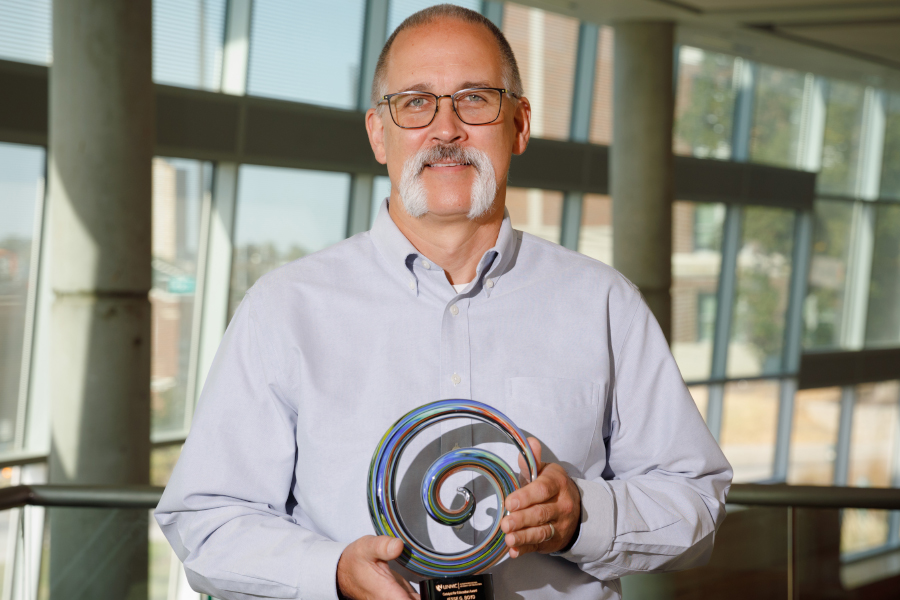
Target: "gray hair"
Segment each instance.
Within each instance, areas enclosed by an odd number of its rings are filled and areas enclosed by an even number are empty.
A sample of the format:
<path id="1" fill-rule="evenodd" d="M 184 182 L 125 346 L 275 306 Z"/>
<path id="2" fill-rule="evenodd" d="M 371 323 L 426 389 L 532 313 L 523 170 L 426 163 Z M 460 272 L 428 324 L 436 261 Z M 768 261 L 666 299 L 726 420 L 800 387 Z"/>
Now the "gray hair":
<path id="1" fill-rule="evenodd" d="M 524 94 L 521 78 L 513 51 L 501 30 L 492 22 L 478 12 L 452 4 L 439 4 L 416 12 L 402 22 L 387 40 L 379 56 L 373 80 L 371 99 L 374 108 L 387 92 L 386 73 L 390 50 L 398 34 L 405 30 L 432 23 L 445 18 L 450 18 L 486 27 L 494 37 L 499 47 L 502 66 L 503 85 L 516 97 Z"/>

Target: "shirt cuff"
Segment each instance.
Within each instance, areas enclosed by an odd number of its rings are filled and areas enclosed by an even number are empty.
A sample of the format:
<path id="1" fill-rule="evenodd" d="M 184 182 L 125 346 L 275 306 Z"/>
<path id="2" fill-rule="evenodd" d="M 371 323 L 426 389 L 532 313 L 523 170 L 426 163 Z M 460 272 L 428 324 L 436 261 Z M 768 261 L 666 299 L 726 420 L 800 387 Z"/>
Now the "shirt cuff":
<path id="1" fill-rule="evenodd" d="M 558 554 L 563 558 L 576 563 L 592 562 L 600 559 L 611 548 L 615 535 L 615 513 L 613 496 L 603 483 L 580 479 L 573 479 L 581 494 L 581 519 L 576 541 L 568 551 Z"/>
<path id="2" fill-rule="evenodd" d="M 350 544 L 330 541 L 318 541 L 310 544 L 299 566 L 300 581 L 298 598 L 305 600 L 338 600 L 336 582 L 337 566 L 344 549 Z"/>

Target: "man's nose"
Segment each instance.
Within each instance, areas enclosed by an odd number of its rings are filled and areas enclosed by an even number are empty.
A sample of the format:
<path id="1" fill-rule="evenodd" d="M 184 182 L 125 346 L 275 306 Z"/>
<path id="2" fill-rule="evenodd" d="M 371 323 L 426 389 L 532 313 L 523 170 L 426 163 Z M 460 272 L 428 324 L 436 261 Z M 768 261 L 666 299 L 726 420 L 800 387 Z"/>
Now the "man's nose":
<path id="1" fill-rule="evenodd" d="M 465 130 L 462 122 L 454 111 L 452 99 L 449 97 L 443 97 L 438 99 L 437 104 L 437 109 L 434 120 L 431 124 L 432 133 L 432 137 L 443 142 L 449 142 L 456 141 L 465 136 Z"/>

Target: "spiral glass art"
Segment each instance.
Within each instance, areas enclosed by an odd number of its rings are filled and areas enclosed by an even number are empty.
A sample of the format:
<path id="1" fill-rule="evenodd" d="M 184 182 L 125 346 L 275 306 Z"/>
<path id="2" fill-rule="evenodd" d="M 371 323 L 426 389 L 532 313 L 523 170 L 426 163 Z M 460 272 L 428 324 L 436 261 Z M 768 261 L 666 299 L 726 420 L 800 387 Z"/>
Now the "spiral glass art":
<path id="1" fill-rule="evenodd" d="M 507 551 L 499 521 L 509 512 L 501 509 L 483 541 L 472 548 L 458 553 L 442 553 L 421 545 L 410 533 L 402 521 L 396 502 L 395 491 L 398 467 L 403 450 L 415 436 L 429 426 L 452 418 L 471 418 L 495 426 L 506 435 L 524 457 L 532 480 L 538 476 L 536 459 L 523 433 L 502 413 L 485 404 L 469 400 L 442 400 L 414 409 L 399 419 L 381 440 L 373 456 L 368 477 L 368 503 L 371 517 L 377 534 L 397 537 L 405 543 L 404 550 L 398 561 L 411 570 L 427 577 L 454 577 L 480 573 L 498 562 Z M 441 456 L 428 469 L 421 485 L 421 497 L 429 517 L 444 525 L 453 526 L 466 522 L 474 514 L 475 501 L 467 487 L 457 488 L 466 500 L 461 508 L 454 510 L 446 507 L 440 500 L 440 488 L 447 478 L 460 471 L 472 471 L 485 477 L 497 494 L 499 506 L 503 507 L 507 496 L 519 487 L 517 477 L 510 467 L 497 455 L 477 448 L 454 449 Z"/>

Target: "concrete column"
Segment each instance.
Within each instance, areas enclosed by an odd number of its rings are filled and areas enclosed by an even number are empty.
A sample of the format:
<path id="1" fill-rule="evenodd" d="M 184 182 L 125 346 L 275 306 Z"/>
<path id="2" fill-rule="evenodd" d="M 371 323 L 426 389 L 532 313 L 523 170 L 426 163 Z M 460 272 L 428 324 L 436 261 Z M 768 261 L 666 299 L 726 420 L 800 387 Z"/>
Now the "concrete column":
<path id="1" fill-rule="evenodd" d="M 610 156 L 610 172 L 613 203 L 613 260 L 615 268 L 637 285 L 668 339 L 671 325 L 671 261 L 673 178 L 672 132 L 674 107 L 673 78 L 674 25 L 669 22 L 635 22 L 618 22 L 615 27 L 614 86 L 614 133 Z"/>
<path id="2" fill-rule="evenodd" d="M 150 305 L 147 297 L 151 282 L 151 161 L 154 143 L 154 102 L 151 68 L 151 0 L 56 0 L 53 7 L 53 63 L 50 69 L 49 170 L 51 279 L 54 295 L 51 323 L 52 431 L 50 482 L 79 485 L 148 484 L 149 476 Z M 147 597 L 147 512 L 82 509 L 51 509 L 50 598 L 82 599 Z"/>

